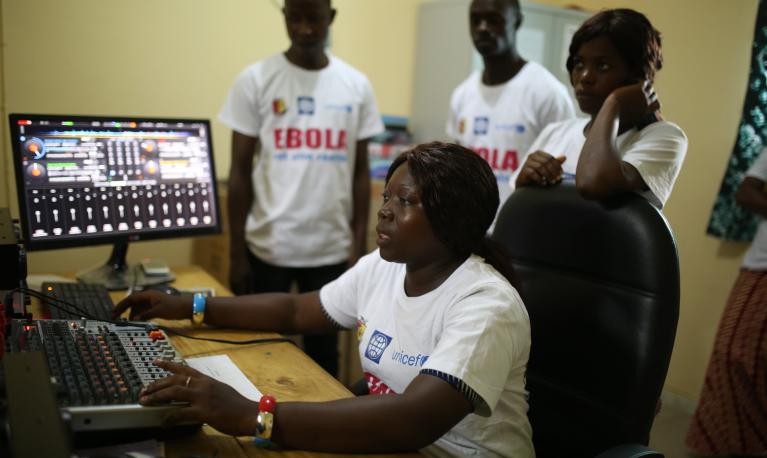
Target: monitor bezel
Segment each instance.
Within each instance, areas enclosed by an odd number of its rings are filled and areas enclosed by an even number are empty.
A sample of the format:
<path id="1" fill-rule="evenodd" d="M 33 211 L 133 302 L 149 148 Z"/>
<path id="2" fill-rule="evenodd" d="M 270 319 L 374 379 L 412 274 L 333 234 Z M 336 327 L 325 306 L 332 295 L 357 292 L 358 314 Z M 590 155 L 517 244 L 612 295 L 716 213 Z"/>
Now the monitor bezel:
<path id="1" fill-rule="evenodd" d="M 19 210 L 19 218 L 22 230 L 23 243 L 28 250 L 32 251 L 100 245 L 127 243 L 138 241 L 181 238 L 205 235 L 214 235 L 222 233 L 222 226 L 219 196 L 210 119 L 196 118 L 129 116 L 35 114 L 11 113 L 8 117 L 10 126 L 9 130 L 14 166 L 14 172 Z M 197 123 L 204 124 L 207 130 L 207 139 L 212 179 L 212 187 L 215 198 L 215 212 L 216 222 L 215 226 L 150 231 L 144 234 L 124 234 L 119 233 L 89 236 L 78 239 L 54 240 L 33 240 L 30 236 L 31 227 L 29 223 L 29 217 L 23 175 L 21 147 L 19 141 L 19 120 L 75 121 L 180 123 Z"/>

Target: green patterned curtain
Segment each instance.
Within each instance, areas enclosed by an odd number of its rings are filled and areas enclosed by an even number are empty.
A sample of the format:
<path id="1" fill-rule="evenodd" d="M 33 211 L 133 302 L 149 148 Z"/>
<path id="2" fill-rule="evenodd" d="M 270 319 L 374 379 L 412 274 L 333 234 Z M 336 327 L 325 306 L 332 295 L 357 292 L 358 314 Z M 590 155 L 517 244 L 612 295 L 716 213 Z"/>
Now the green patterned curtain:
<path id="1" fill-rule="evenodd" d="M 707 233 L 726 240 L 735 240 L 752 241 L 759 219 L 752 213 L 738 206 L 735 201 L 735 195 L 745 172 L 767 144 L 767 2 L 760 0 L 758 8 L 754 37 L 748 87 L 737 137 L 730 160 L 711 214 Z"/>

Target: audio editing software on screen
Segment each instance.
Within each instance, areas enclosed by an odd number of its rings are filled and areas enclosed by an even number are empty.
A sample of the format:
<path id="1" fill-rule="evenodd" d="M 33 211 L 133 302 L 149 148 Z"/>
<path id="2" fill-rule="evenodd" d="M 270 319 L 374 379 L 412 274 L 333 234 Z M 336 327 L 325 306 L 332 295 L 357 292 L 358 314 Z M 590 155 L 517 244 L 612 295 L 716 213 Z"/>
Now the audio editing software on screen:
<path id="1" fill-rule="evenodd" d="M 18 123 L 18 140 L 24 184 L 19 190 L 25 194 L 29 237 L 33 240 L 62 240 L 95 236 L 216 227 L 215 194 L 207 123 L 84 120 L 76 121 L 20 119 Z"/>

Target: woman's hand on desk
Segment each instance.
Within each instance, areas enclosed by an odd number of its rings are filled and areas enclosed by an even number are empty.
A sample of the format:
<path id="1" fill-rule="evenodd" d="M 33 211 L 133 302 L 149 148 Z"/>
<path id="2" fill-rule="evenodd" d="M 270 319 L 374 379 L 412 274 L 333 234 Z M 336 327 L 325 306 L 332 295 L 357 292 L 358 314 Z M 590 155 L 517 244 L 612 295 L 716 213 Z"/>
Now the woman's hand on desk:
<path id="1" fill-rule="evenodd" d="M 190 296 L 165 294 L 158 291 L 149 290 L 132 294 L 121 301 L 116 305 L 113 311 L 113 317 L 117 318 L 123 314 L 127 309 L 130 309 L 130 320 L 142 321 L 146 321 L 153 318 L 180 319 L 190 318 L 192 314 L 192 297 Z"/>
<path id="2" fill-rule="evenodd" d="M 164 361 L 155 361 L 156 365 L 175 374 L 156 381 L 149 385 L 141 394 L 139 402 L 144 405 L 164 404 L 174 401 L 187 402 L 188 406 L 180 407 L 168 416 L 169 423 L 198 422 L 206 423 L 224 434 L 243 436 L 256 434 L 256 419 L 259 409 L 258 402 L 248 400 L 231 387 L 215 380 L 185 365 Z"/>

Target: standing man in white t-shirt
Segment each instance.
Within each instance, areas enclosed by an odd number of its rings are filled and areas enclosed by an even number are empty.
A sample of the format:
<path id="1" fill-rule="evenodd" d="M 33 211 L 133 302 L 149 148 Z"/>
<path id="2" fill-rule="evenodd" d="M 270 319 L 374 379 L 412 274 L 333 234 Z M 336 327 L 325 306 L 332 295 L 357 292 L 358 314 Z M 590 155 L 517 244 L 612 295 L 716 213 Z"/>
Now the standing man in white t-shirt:
<path id="1" fill-rule="evenodd" d="M 296 281 L 299 291 L 314 291 L 334 279 L 366 252 L 365 246 L 370 190 L 367 150 L 368 139 L 383 130 L 371 85 L 364 75 L 341 60 L 324 52 L 327 33 L 336 13 L 329 0 L 286 0 L 283 13 L 290 43 L 288 50 L 250 65 L 238 75 L 219 116 L 232 130 L 232 160 L 229 178 L 228 205 L 231 237 L 230 258 L 230 284 L 236 294 L 288 291 Z M 333 376 L 338 368 L 337 335 L 305 337 L 304 350 Z"/>
<path id="2" fill-rule="evenodd" d="M 511 192 L 508 186 L 510 175 L 523 163 L 529 147 L 541 131 L 550 123 L 575 117 L 573 104 L 564 85 L 542 66 L 537 63 L 524 60 L 518 53 L 516 47 L 516 32 L 523 20 L 518 0 L 472 0 L 469 12 L 471 38 L 484 63 L 484 69 L 473 73 L 453 91 L 446 129 L 449 137 L 474 150 L 491 165 L 499 185 L 501 206 Z"/>

